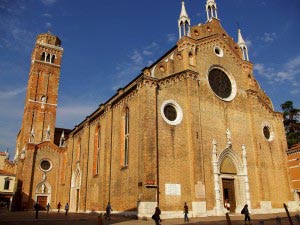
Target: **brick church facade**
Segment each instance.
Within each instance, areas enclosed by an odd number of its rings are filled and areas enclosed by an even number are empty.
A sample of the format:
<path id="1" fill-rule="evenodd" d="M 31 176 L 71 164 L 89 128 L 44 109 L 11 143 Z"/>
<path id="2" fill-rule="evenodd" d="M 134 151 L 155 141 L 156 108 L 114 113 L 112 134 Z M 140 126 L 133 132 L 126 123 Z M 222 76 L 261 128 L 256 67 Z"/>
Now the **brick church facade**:
<path id="1" fill-rule="evenodd" d="M 225 198 L 229 200 L 232 212 L 239 212 L 246 202 L 254 213 L 277 212 L 282 210 L 282 203 L 288 203 L 291 209 L 296 209 L 288 173 L 286 154 L 287 147 L 281 113 L 275 112 L 271 100 L 260 87 L 253 74 L 253 65 L 249 60 L 247 46 L 239 29 L 237 44 L 222 27 L 217 14 L 217 6 L 215 0 L 207 0 L 206 7 L 207 19 L 205 23 L 191 27 L 190 20 L 183 1 L 180 16 L 178 21 L 179 39 L 176 45 L 149 67 L 143 69 L 141 74 L 121 89 L 72 130 L 55 128 L 56 114 L 61 62 L 63 51 L 60 39 L 49 33 L 38 35 L 32 55 L 22 126 L 17 138 L 17 149 L 16 154 L 18 187 L 16 201 L 20 208 L 31 208 L 36 200 L 44 207 L 48 202 L 55 208 L 58 202 L 70 204 L 70 211 L 104 211 L 107 203 L 110 202 L 115 212 L 132 213 L 140 217 L 152 215 L 157 204 L 161 208 L 163 217 L 181 217 L 184 202 L 188 203 L 192 216 L 223 215 Z"/>

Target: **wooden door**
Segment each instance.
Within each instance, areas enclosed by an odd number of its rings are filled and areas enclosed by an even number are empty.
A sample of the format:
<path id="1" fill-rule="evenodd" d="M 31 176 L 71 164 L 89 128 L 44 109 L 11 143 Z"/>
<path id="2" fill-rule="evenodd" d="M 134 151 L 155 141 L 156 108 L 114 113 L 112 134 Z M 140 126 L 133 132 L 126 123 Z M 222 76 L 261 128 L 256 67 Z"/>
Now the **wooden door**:
<path id="1" fill-rule="evenodd" d="M 225 199 L 228 199 L 230 204 L 230 212 L 235 212 L 236 206 L 235 193 L 234 184 L 234 180 L 232 179 L 222 179 L 223 189 L 223 202 L 225 202 Z"/>
<path id="2" fill-rule="evenodd" d="M 37 201 L 39 204 L 41 210 L 45 210 L 46 209 L 47 201 L 47 196 L 37 196 Z"/>

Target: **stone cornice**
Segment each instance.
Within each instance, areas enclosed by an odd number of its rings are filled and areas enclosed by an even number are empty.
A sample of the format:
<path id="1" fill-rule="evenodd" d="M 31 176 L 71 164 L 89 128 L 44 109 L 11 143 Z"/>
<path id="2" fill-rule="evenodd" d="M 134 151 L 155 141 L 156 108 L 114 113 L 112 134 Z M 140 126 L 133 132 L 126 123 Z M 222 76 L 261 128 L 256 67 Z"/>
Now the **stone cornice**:
<path id="1" fill-rule="evenodd" d="M 61 51 L 63 51 L 65 50 L 61 47 L 53 45 L 48 44 L 46 43 L 38 42 L 35 44 L 39 45 L 51 48 Z"/>
<path id="2" fill-rule="evenodd" d="M 175 74 L 171 75 L 167 77 L 165 77 L 159 80 L 158 83 L 160 87 L 167 87 L 167 85 L 171 85 L 175 83 L 179 82 L 184 79 L 188 79 L 190 78 L 194 80 L 197 80 L 199 76 L 199 73 L 195 71 L 191 70 L 188 69 Z"/>

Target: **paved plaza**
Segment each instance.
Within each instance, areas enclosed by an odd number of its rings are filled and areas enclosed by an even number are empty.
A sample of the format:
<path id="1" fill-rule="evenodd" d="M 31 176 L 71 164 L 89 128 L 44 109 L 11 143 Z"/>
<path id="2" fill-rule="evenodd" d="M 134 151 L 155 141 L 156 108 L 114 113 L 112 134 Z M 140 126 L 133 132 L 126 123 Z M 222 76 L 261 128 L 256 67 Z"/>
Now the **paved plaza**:
<path id="1" fill-rule="evenodd" d="M 52 211 L 48 214 L 44 211 L 39 212 L 39 218 L 35 219 L 35 211 L 10 212 L 5 209 L 0 209 L 0 225 L 68 225 L 98 225 L 98 213 L 71 213 L 66 215 L 62 211 L 59 215 L 56 210 Z M 138 220 L 119 215 L 112 215 L 111 220 L 103 220 L 103 225 L 115 224 L 120 225 L 154 225 L 155 223 L 152 219 L 144 220 Z M 251 215 L 252 221 L 251 220 L 252 225 L 260 225 L 259 220 L 265 220 L 264 225 L 276 225 L 280 224 L 274 219 L 280 216 L 282 225 L 290 225 L 285 213 L 280 213 L 278 214 Z M 191 218 L 189 224 L 192 225 L 227 225 L 226 218 L 225 216 L 215 217 L 209 217 Z M 230 214 L 232 225 L 244 225 L 243 216 L 239 214 Z M 183 218 L 177 219 L 166 219 L 162 221 L 162 225 L 179 225 L 186 224 L 188 223 L 184 223 Z M 291 213 L 294 225 L 300 225 L 299 221 L 295 217 L 296 213 Z"/>

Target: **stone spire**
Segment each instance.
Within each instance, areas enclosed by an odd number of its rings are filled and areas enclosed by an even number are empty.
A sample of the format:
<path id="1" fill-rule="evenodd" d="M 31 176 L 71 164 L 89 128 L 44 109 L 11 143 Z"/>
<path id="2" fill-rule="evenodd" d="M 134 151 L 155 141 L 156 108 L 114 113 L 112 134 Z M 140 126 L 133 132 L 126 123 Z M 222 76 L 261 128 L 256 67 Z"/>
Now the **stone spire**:
<path id="1" fill-rule="evenodd" d="M 59 147 L 64 147 L 65 146 L 65 142 L 64 129 L 62 133 L 63 134 L 61 134 Z"/>
<path id="2" fill-rule="evenodd" d="M 179 20 L 178 21 L 179 35 L 179 39 L 183 36 L 190 36 L 190 18 L 189 18 L 185 8 L 185 4 L 183 0 L 182 1 L 182 6 Z"/>
<path id="3" fill-rule="evenodd" d="M 241 50 L 242 50 L 243 56 L 243 60 L 249 61 L 248 50 L 246 43 L 243 38 L 241 32 L 240 28 L 239 30 L 238 28 L 238 44 Z"/>
<path id="4" fill-rule="evenodd" d="M 208 21 L 212 19 L 213 18 L 214 18 L 218 19 L 217 10 L 217 6 L 215 0 L 207 0 L 206 6 L 207 18 Z"/>

